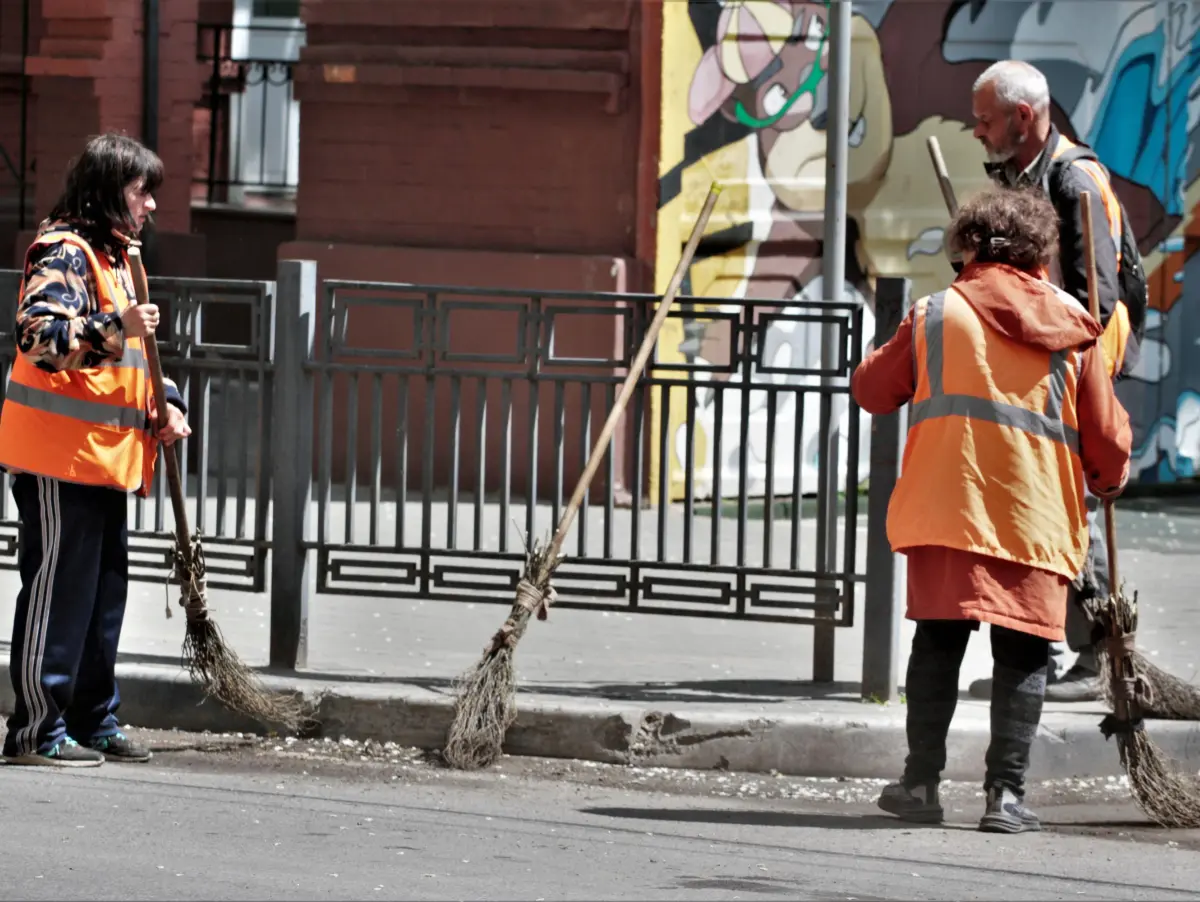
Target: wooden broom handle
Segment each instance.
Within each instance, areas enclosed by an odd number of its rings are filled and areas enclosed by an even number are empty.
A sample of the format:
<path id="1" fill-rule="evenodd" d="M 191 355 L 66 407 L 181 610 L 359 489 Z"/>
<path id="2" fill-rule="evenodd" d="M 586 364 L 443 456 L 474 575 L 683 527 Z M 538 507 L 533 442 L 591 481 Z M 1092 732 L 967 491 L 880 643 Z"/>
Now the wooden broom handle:
<path id="1" fill-rule="evenodd" d="M 640 348 L 632 363 L 619 393 L 554 534 L 549 551 L 550 559 L 557 558 L 586 492 L 599 467 L 617 425 L 653 350 L 660 330 L 672 307 L 722 189 L 713 183 L 666 291 L 651 322 Z M 584 416 L 590 415 L 590 411 L 584 411 Z"/>
<path id="2" fill-rule="evenodd" d="M 163 450 L 175 521 L 178 552 L 190 560 L 190 531 L 178 460 L 174 447 L 165 447 Z M 166 426 L 169 419 L 169 409 L 160 357 L 155 334 L 151 331 L 142 338 L 156 404 L 157 424 L 160 429 Z M 129 247 L 127 251 L 135 292 L 136 304 L 144 304 L 149 302 L 148 280 L 139 247 Z"/>
<path id="3" fill-rule="evenodd" d="M 1087 282 L 1088 308 L 1090 315 L 1099 323 L 1101 319 L 1092 214 L 1092 193 L 1084 190 L 1080 195 L 1083 239 Z M 1119 585 L 1119 571 L 1117 555 L 1115 512 L 1113 502 L 1106 499 L 1103 503 L 1104 509 L 1110 591 L 1117 592 Z M 1098 348 L 1103 360 L 1104 349 L 1101 343 Z"/>
<path id="4" fill-rule="evenodd" d="M 955 194 L 945 161 L 940 148 L 940 144 L 936 136 L 930 136 L 927 140 L 928 149 L 948 213 L 953 217 L 957 212 L 958 206 Z"/>

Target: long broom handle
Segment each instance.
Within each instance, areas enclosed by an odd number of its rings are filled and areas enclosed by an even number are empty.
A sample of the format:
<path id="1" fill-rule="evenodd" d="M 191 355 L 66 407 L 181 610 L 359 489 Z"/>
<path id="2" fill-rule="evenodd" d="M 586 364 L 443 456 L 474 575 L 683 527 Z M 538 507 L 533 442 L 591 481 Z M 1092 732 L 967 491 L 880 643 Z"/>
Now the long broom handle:
<path id="1" fill-rule="evenodd" d="M 1093 238 L 1092 215 L 1092 192 L 1084 191 L 1081 196 L 1082 229 L 1086 269 L 1089 313 L 1098 323 L 1101 319 L 1095 246 Z M 1109 581 L 1111 591 L 1116 592 L 1119 586 L 1119 573 L 1117 553 L 1115 511 L 1112 501 L 1106 500 L 1104 504 Z M 1104 350 L 1101 344 L 1100 352 L 1103 356 Z"/>
<path id="2" fill-rule="evenodd" d="M 163 451 L 174 514 L 178 550 L 187 560 L 191 553 L 190 532 L 178 460 L 174 447 L 165 447 Z M 160 357 L 155 334 L 150 331 L 142 340 L 150 374 L 157 411 L 157 424 L 160 429 L 166 426 L 169 419 L 169 411 Z M 141 305 L 149 302 L 148 280 L 139 247 L 130 247 L 127 251 L 134 285 L 136 302 Z"/>
<path id="3" fill-rule="evenodd" d="M 549 552 L 551 560 L 558 556 L 585 494 L 600 465 L 601 460 L 653 349 L 659 332 L 672 307 L 721 191 L 717 184 L 713 183 L 666 291 L 651 322 L 641 346 L 631 365 L 623 384 L 553 537 Z"/>
<path id="4" fill-rule="evenodd" d="M 957 213 L 958 205 L 953 187 L 944 158 L 941 151 L 940 144 L 936 136 L 929 136 L 927 140 L 927 146 L 945 203 L 949 213 L 952 217 Z"/>

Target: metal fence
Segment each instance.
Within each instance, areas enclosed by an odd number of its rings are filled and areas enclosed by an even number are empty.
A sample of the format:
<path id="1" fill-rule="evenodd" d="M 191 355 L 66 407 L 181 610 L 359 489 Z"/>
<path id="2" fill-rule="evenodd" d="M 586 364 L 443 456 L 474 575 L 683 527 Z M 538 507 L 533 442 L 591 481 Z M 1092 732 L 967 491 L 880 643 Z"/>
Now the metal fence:
<path id="1" fill-rule="evenodd" d="M 151 296 L 168 311 L 160 330 L 165 365 L 189 400 L 194 434 L 184 447 L 191 521 L 203 536 L 213 586 L 271 592 L 271 664 L 287 668 L 305 666 L 311 593 L 511 604 L 527 536 L 545 537 L 555 526 L 654 311 L 656 296 L 463 289 L 454 287 L 318 280 L 316 263 L 284 260 L 275 283 L 152 279 Z M 865 592 L 875 645 L 863 658 L 873 692 L 885 694 L 895 643 L 892 556 L 867 553 L 867 536 L 879 546 L 884 508 L 860 511 L 860 414 L 849 396 L 849 378 L 865 344 L 862 307 L 853 303 L 729 301 L 714 311 L 689 298 L 674 316 L 703 321 L 726 334 L 723 359 L 656 359 L 641 380 L 565 548 L 569 556 L 556 578 L 558 606 L 814 625 L 814 679 L 833 680 L 833 629 L 853 624 L 871 558 L 882 577 Z M 133 501 L 134 578 L 164 580 L 173 520 L 160 478 L 147 499 Z M 779 325 L 834 333 L 833 368 L 765 356 L 766 334 Z M 871 484 L 894 480 L 898 430 L 876 417 L 871 448 Z M 0 567 L 16 565 L 17 527 L 6 478 L 0 509 Z M 800 448 L 810 433 L 820 448 L 841 449 L 816 461 L 816 486 L 839 486 L 806 499 Z M 760 478 L 753 475 L 748 447 L 752 411 L 758 411 L 766 449 Z M 677 486 L 650 463 L 673 456 L 683 471 Z M 0 333 L 0 360 L 7 375 L 14 351 L 11 333 Z M 16 273 L 0 273 L 0 297 L 12 304 Z M 247 342 L 224 341 L 223 334 L 250 335 Z M 12 307 L 0 311 L 0 323 L 12 323 Z"/>
<path id="2" fill-rule="evenodd" d="M 294 98 L 294 68 L 305 39 L 304 26 L 203 24 L 198 26 L 197 60 L 209 70 L 202 103 L 207 113 L 208 142 L 207 157 L 195 180 L 203 185 L 207 202 L 245 203 L 250 195 L 293 195 L 298 184 L 298 148 L 299 104 Z"/>

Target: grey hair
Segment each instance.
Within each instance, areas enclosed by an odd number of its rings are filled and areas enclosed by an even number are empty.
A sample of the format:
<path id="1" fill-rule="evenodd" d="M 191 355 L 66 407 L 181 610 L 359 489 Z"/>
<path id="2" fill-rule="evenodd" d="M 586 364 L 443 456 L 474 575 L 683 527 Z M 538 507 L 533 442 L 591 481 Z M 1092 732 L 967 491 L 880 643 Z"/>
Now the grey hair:
<path id="1" fill-rule="evenodd" d="M 1003 60 L 990 65 L 976 80 L 973 87 L 973 94 L 989 83 L 993 85 L 997 98 L 1005 107 L 1010 109 L 1020 103 L 1027 103 L 1037 115 L 1041 115 L 1048 110 L 1050 102 L 1050 92 L 1046 78 L 1037 68 L 1025 62 L 1017 60 Z"/>

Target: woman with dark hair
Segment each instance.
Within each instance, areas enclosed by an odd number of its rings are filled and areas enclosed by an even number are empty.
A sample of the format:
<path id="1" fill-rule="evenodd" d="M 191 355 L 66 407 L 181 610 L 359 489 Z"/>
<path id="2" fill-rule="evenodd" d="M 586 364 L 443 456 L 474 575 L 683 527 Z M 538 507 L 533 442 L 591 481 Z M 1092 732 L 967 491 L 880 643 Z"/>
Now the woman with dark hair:
<path id="1" fill-rule="evenodd" d="M 127 501 L 129 492 L 149 493 L 159 441 L 168 445 L 189 434 L 184 401 L 168 380 L 169 424 L 159 432 L 142 340 L 160 323 L 157 306 L 136 304 L 127 251 L 155 209 L 153 194 L 164 177 L 160 158 L 135 140 L 110 133 L 91 140 L 67 174 L 65 190 L 27 252 L 15 332 L 19 352 L 0 414 L 0 466 L 9 471 L 23 530 L 19 565 L 22 583 L 14 616 L 10 668 L 17 706 L 8 721 L 2 755 L 11 764 L 94 766 L 110 760 L 146 761 L 151 755 L 119 731 L 115 662 L 126 602 L 128 578 Z"/>
<path id="2" fill-rule="evenodd" d="M 959 693 L 959 670 L 971 633 L 988 622 L 994 663 L 991 704 L 991 740 L 986 757 L 984 831 L 1014 833 L 1041 829 L 1037 816 L 1024 803 L 1024 780 L 1043 705 L 1050 641 L 1063 639 L 1068 587 L 1082 567 L 1089 541 L 1083 483 L 1102 499 L 1120 494 L 1128 478 L 1131 438 L 1129 417 L 1116 399 L 1097 340 L 1103 329 L 1074 298 L 1044 279 L 1057 245 L 1057 216 L 1049 202 L 1034 192 L 994 189 L 969 200 L 959 211 L 949 231 L 950 248 L 963 256 L 964 268 L 948 289 L 917 301 L 894 338 L 863 361 L 853 376 L 852 392 L 870 414 L 888 414 L 912 402 L 901 476 L 890 500 L 887 531 L 893 550 L 907 555 L 909 618 L 917 622 L 906 681 L 908 755 L 902 780 L 884 788 L 878 806 L 910 821 L 941 822 L 943 815 L 937 788 L 946 764 L 946 740 Z"/>

